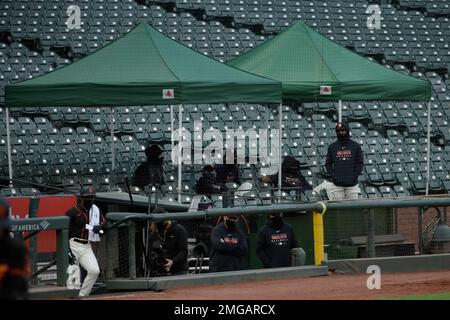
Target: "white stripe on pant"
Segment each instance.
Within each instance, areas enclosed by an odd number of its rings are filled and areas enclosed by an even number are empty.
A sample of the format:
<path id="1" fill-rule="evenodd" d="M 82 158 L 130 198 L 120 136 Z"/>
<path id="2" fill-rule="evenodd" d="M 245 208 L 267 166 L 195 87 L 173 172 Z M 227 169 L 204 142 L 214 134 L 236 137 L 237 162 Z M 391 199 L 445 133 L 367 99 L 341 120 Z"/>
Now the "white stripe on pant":
<path id="1" fill-rule="evenodd" d="M 97 260 L 94 254 L 90 243 L 84 244 L 77 242 L 72 239 L 70 239 L 69 243 L 71 251 L 75 256 L 80 265 L 87 271 L 87 275 L 80 290 L 79 295 L 80 297 L 87 296 L 91 293 L 92 288 L 95 283 L 100 272 Z"/>

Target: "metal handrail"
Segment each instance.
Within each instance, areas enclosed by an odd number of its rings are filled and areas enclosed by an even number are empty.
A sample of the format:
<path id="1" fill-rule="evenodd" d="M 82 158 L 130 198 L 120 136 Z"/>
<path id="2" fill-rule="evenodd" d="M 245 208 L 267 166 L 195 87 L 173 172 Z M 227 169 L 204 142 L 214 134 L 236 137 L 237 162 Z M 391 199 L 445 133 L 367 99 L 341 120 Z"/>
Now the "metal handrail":
<path id="1" fill-rule="evenodd" d="M 136 221 L 153 221 L 201 219 L 226 215 L 247 215 L 277 213 L 281 212 L 286 213 L 302 213 L 315 211 L 320 212 L 327 210 L 360 209 L 389 208 L 421 207 L 440 206 L 450 206 L 450 197 L 446 196 L 441 198 L 431 197 L 419 197 L 404 199 L 394 199 L 386 200 L 382 199 L 364 200 L 324 201 L 309 203 L 275 204 L 264 206 L 254 206 L 223 208 L 213 208 L 202 211 L 194 212 L 164 213 L 146 215 L 129 212 L 112 212 L 107 214 L 106 219 L 115 223 L 131 220 Z"/>

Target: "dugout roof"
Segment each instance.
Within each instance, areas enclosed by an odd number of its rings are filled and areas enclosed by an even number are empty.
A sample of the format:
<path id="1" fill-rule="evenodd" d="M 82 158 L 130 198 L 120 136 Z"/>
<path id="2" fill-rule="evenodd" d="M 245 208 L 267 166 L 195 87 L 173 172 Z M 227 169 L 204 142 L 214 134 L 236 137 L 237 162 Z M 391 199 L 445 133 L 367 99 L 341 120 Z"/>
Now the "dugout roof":
<path id="1" fill-rule="evenodd" d="M 112 106 L 195 103 L 226 103 L 237 102 L 260 103 L 281 103 L 281 82 L 254 75 L 219 62 L 174 41 L 146 23 L 140 23 L 127 34 L 83 58 L 71 64 L 41 76 L 6 86 L 5 91 L 5 101 L 7 106 Z"/>
<path id="2" fill-rule="evenodd" d="M 431 84 L 427 81 L 415 78 L 393 70 L 363 57 L 336 43 L 312 29 L 300 20 L 283 32 L 243 54 L 229 61 L 228 64 L 251 73 L 281 81 L 283 88 L 283 101 L 309 101 L 364 100 L 398 100 L 421 101 L 430 100 L 431 94 Z"/>

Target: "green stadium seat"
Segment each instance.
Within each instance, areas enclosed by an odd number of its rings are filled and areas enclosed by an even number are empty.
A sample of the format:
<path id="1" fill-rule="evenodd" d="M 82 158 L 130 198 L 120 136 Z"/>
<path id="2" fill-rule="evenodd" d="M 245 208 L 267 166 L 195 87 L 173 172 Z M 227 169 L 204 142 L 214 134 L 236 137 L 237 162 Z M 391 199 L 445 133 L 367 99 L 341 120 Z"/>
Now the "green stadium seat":
<path id="1" fill-rule="evenodd" d="M 364 16 L 367 5 L 347 1 L 339 2 L 334 0 L 324 3 L 308 1 L 290 1 L 275 3 L 270 1 L 248 2 L 238 0 L 221 3 L 211 1 L 165 0 L 165 6 L 153 5 L 146 7 L 130 0 L 125 2 L 97 1 L 89 5 L 82 3 L 83 27 L 87 32 L 68 32 L 63 25 L 55 25 L 54 20 L 60 10 L 60 3 L 45 0 L 42 4 L 14 1 L 8 3 L 22 3 L 27 13 L 16 17 L 6 10 L 3 15 L 10 18 L 0 19 L 0 25 L 11 29 L 16 35 L 33 35 L 40 39 L 43 49 L 42 55 L 29 49 L 22 43 L 15 40 L 11 45 L 0 44 L 0 60 L 10 56 L 0 64 L 0 96 L 7 80 L 20 80 L 66 64 L 71 61 L 48 49 L 57 49 L 61 45 L 70 45 L 76 54 L 94 50 L 99 46 L 108 43 L 133 26 L 138 20 L 147 21 L 183 43 L 222 60 L 226 60 L 264 41 L 272 31 L 278 32 L 286 27 L 286 23 L 301 19 L 342 45 L 351 45 L 360 53 L 383 53 L 387 59 L 386 66 L 398 71 L 431 81 L 434 91 L 432 118 L 433 122 L 433 144 L 445 146 L 450 140 L 450 108 L 449 81 L 444 81 L 442 73 L 420 68 L 445 68 L 450 61 L 446 40 L 450 35 L 447 18 L 426 16 L 422 13 L 443 13 L 442 2 L 433 1 L 428 4 L 414 0 L 401 0 L 401 5 L 410 8 L 420 8 L 423 12 L 401 10 L 386 4 L 381 4 L 383 12 L 383 32 L 368 31 L 360 16 Z M 33 164 L 37 162 L 43 166 L 46 160 L 60 168 L 71 167 L 73 158 L 80 158 L 85 165 L 89 156 L 110 153 L 109 133 L 109 110 L 97 108 L 42 108 L 34 107 L 13 108 L 14 153 L 18 156 L 25 156 Z M 402 137 L 416 138 L 424 137 L 426 128 L 426 103 L 392 102 L 353 102 L 344 104 L 344 120 L 359 122 L 360 127 L 352 127 L 352 137 L 363 143 L 366 162 L 378 167 L 383 183 L 382 187 L 390 187 L 394 184 L 409 187 L 407 170 L 412 174 L 424 172 L 423 160 L 424 152 L 421 140 L 411 144 Z M 283 152 L 295 155 L 313 175 L 323 171 L 323 160 L 327 147 L 334 139 L 333 123 L 336 119 L 336 103 L 320 102 L 288 107 L 284 112 Z M 140 145 L 153 141 L 170 141 L 169 114 L 165 105 L 116 108 L 116 132 L 119 137 L 126 133 L 140 144 L 131 143 L 117 146 L 118 167 L 128 157 L 134 162 Z M 193 119 L 204 118 L 204 123 L 221 129 L 241 127 L 246 128 L 277 127 L 277 113 L 266 112 L 267 108 L 262 106 L 236 104 L 242 108 L 237 113 L 206 105 L 190 113 L 191 107 L 185 107 L 184 125 L 189 128 Z M 432 171 L 444 187 L 448 159 L 444 150 L 432 149 L 432 155 L 442 155 L 442 160 L 432 159 Z M 261 32 L 247 26 L 225 27 L 231 19 L 246 24 L 260 23 Z M 190 12 L 183 12 L 181 6 L 200 11 L 205 15 L 200 20 Z M 75 156 L 59 151 L 74 145 Z M 70 126 L 76 131 L 72 136 L 59 128 Z M 168 12 L 166 6 L 176 5 L 178 12 Z M 211 20 L 212 16 L 226 17 L 222 22 Z M 170 163 L 170 149 L 165 159 Z M 423 161 L 415 168 L 411 163 Z M 36 30 L 37 22 L 41 24 L 41 30 Z M 2 67 L 8 64 L 12 69 L 6 70 Z M 409 72 L 417 67 L 422 71 Z M 84 129 L 93 130 L 88 135 Z M 5 126 L 2 120 L 0 130 Z M 385 134 L 388 142 L 382 140 Z M 380 180 L 372 175 L 371 179 Z"/>
<path id="2" fill-rule="evenodd" d="M 0 194 L 1 194 L 5 197 L 13 197 L 20 196 L 20 190 L 13 188 L 3 188 L 1 189 L 0 190 Z"/>
<path id="3" fill-rule="evenodd" d="M 366 194 L 368 198 L 381 198 L 381 195 L 377 188 L 376 188 L 372 186 L 367 186 L 364 188 L 365 194 Z"/>

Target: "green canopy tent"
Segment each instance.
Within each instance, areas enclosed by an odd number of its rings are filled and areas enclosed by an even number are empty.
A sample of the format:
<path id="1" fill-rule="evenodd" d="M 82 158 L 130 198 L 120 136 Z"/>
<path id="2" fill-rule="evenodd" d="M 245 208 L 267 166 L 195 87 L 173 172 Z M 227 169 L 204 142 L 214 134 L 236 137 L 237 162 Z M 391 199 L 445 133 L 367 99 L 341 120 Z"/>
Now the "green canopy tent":
<path id="1" fill-rule="evenodd" d="M 283 102 L 310 102 L 339 101 L 338 120 L 342 121 L 342 100 L 354 101 L 358 100 L 419 101 L 430 101 L 431 95 L 431 84 L 427 81 L 415 78 L 392 70 L 359 55 L 341 46 L 299 21 L 291 26 L 283 32 L 241 55 L 227 62 L 227 64 L 252 73 L 282 82 Z M 430 121 L 428 121 L 428 153 L 430 152 Z M 428 162 L 426 193 L 428 194 L 429 166 Z M 428 106 L 428 116 L 431 108 L 430 102 Z"/>
<path id="2" fill-rule="evenodd" d="M 281 103 L 281 82 L 254 75 L 219 62 L 174 41 L 146 23 L 140 23 L 127 34 L 83 58 L 71 64 L 41 76 L 9 85 L 5 89 L 5 102 L 8 107 L 13 106 L 23 107 L 30 106 L 48 107 L 52 106 L 91 107 L 106 107 L 136 105 L 168 104 L 172 105 L 179 104 L 180 142 L 181 140 L 182 110 L 181 104 L 218 103 L 242 102 L 247 103 Z M 179 169 L 178 186 L 181 193 L 181 153 L 178 161 Z M 12 180 L 11 156 L 9 151 L 9 175 Z M 112 164 L 114 172 L 114 147 L 112 146 Z M 113 118 L 111 128 L 113 136 Z M 8 131 L 8 145 L 10 144 Z"/>

